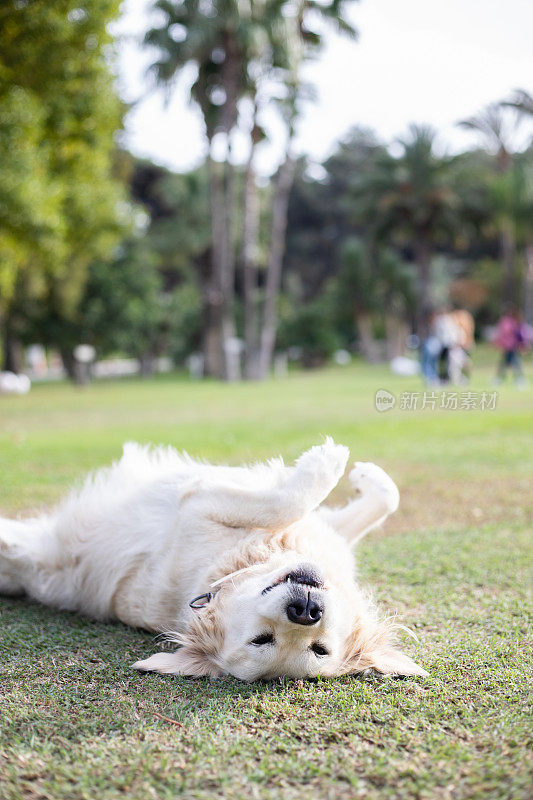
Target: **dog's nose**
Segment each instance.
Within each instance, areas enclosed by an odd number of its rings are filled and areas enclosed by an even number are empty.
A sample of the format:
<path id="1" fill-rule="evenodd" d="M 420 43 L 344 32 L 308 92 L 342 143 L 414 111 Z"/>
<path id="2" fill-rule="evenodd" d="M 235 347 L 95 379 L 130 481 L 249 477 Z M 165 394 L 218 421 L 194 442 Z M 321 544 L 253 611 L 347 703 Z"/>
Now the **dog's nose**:
<path id="1" fill-rule="evenodd" d="M 286 608 L 287 617 L 292 622 L 301 625 L 313 625 L 319 622 L 323 614 L 324 606 L 322 599 L 318 593 L 310 591 L 303 593 L 297 597 L 293 597 Z"/>

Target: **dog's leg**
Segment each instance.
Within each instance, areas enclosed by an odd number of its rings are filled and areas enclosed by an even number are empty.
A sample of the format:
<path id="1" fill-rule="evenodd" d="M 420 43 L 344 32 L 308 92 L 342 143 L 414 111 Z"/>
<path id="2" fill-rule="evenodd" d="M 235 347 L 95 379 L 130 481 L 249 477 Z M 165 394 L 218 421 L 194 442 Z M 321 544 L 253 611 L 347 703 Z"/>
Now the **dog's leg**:
<path id="1" fill-rule="evenodd" d="M 319 513 L 326 522 L 351 543 L 354 544 L 371 530 L 384 522 L 387 517 L 397 509 L 399 502 L 399 492 L 393 480 L 378 466 L 372 463 L 356 462 L 349 476 L 350 481 L 355 489 L 360 492 L 360 496 L 341 508 L 331 508 L 324 507 L 319 509 Z"/>
<path id="2" fill-rule="evenodd" d="M 196 501 L 196 509 L 208 518 L 231 527 L 249 529 L 280 530 L 301 519 L 319 506 L 336 485 L 344 472 L 349 453 L 348 449 L 335 443 L 329 437 L 324 445 L 311 448 L 298 459 L 295 468 L 285 469 L 275 487 L 267 489 L 252 489 L 235 485 L 210 484 L 199 489 L 193 496 L 192 501 Z"/>
<path id="3" fill-rule="evenodd" d="M 23 523 L 13 520 L 0 518 L 0 594 L 9 595 L 18 595 L 24 593 L 23 572 L 23 552 L 26 530 Z"/>
<path id="4" fill-rule="evenodd" d="M 9 595 L 18 595 L 27 592 L 33 580 L 42 547 L 42 536 L 44 532 L 43 520 L 26 520 L 22 521 L 0 518 L 0 594 Z"/>

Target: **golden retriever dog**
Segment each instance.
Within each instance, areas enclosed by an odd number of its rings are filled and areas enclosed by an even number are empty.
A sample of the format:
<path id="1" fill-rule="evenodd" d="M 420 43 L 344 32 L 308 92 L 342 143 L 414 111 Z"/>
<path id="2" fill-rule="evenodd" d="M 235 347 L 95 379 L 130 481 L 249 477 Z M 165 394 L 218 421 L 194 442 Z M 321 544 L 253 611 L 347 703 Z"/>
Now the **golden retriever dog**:
<path id="1" fill-rule="evenodd" d="M 297 678 L 344 675 L 372 669 L 384 674 L 423 675 L 427 673 L 393 645 L 395 624 L 380 620 L 356 581 L 352 545 L 397 509 L 400 494 L 390 477 L 375 464 L 357 462 L 348 476 L 358 495 L 342 509 L 321 506 L 344 473 L 350 451 L 327 438 L 324 444 L 309 449 L 289 468 L 280 457 L 259 465 L 240 467 L 212 466 L 169 448 L 152 449 L 127 443 L 121 460 L 93 475 L 52 514 L 24 521 L 0 519 L 0 594 L 24 594 L 47 605 L 166 634 L 179 647 L 173 652 L 162 652 L 132 665 L 139 670 L 190 676 L 234 676 L 247 682 L 284 676 Z"/>

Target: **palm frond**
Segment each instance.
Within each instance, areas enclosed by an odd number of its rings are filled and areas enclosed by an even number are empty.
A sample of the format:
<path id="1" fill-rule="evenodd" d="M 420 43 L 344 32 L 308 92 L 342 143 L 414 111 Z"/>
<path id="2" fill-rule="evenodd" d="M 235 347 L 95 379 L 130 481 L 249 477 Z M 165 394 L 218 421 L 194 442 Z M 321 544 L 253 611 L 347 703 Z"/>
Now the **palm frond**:
<path id="1" fill-rule="evenodd" d="M 513 108 L 529 116 L 533 116 L 533 96 L 523 89 L 516 89 L 510 99 L 502 102 L 501 106 Z"/>

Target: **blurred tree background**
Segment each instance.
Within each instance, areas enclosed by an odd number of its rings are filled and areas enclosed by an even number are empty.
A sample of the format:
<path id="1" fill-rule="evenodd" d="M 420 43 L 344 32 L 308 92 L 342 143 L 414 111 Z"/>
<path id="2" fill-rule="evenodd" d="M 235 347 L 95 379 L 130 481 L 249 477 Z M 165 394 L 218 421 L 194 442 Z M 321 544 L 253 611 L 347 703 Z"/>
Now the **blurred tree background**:
<path id="1" fill-rule="evenodd" d="M 106 25 L 119 14 L 119 0 L 92 0 L 88 2 L 38 0 L 34 2 L 6 2 L 0 7 L 0 160 L 3 168 L 0 195 L 0 286 L 5 368 L 18 372 L 21 368 L 21 344 L 30 333 L 61 351 L 66 368 L 70 371 L 72 356 L 68 332 L 75 319 L 92 260 L 99 257 L 109 257 L 128 224 L 127 196 L 120 181 L 112 175 L 114 135 L 121 123 L 122 109 L 114 91 L 113 78 L 104 54 L 111 41 Z M 32 331 L 32 306 L 39 308 L 40 326 Z"/>
<path id="2" fill-rule="evenodd" d="M 533 100 L 523 89 L 460 123 L 478 135 L 478 147 L 450 157 L 440 150 L 437 131 L 415 124 L 396 142 L 381 142 L 372 131 L 355 126 L 322 165 L 311 164 L 294 152 L 294 135 L 303 102 L 313 102 L 312 88 L 302 81 L 302 64 L 319 54 L 329 25 L 354 40 L 358 37 L 346 14 L 351 0 L 210 0 L 157 0 L 158 24 L 146 32 L 146 45 L 154 55 L 153 76 L 161 91 L 171 92 L 184 66 L 195 66 L 190 97 L 202 113 L 207 157 L 201 166 L 182 175 L 133 156 L 119 146 L 117 137 L 126 111 L 115 90 L 112 24 L 120 11 L 120 0 L 6 0 L 0 7 L 0 322 L 3 369 L 22 371 L 24 346 L 35 342 L 60 352 L 67 373 L 76 378 L 74 348 L 81 342 L 93 345 L 99 358 L 112 355 L 137 357 L 142 373 L 152 372 L 160 355 L 182 365 L 192 353 L 202 354 L 204 374 L 228 380 L 264 378 L 270 371 L 276 349 L 287 351 L 307 366 L 321 365 L 339 349 L 360 352 L 370 362 L 402 354 L 408 333 L 423 333 L 428 310 L 446 303 L 472 311 L 480 329 L 496 320 L 504 302 L 517 302 L 533 323 L 533 146 L 514 152 L 513 130 L 531 121 Z M 275 108 L 286 142 L 278 170 L 268 179 L 257 175 L 257 153 L 268 138 L 261 119 L 265 108 Z M 248 141 L 248 159 L 240 165 L 233 154 L 237 135 Z"/>

